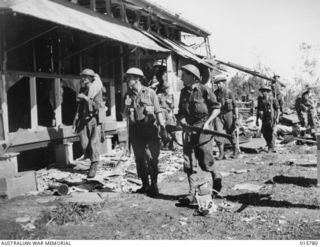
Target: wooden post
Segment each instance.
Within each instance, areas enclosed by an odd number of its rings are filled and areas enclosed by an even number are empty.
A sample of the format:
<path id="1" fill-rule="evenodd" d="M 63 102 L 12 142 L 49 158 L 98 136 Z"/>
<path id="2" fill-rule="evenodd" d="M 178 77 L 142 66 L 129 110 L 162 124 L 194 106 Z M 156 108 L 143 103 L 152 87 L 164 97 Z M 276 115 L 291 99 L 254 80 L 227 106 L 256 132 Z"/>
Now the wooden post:
<path id="1" fill-rule="evenodd" d="M 126 12 L 125 4 L 124 4 L 123 0 L 120 0 L 120 10 L 121 20 L 124 22 L 129 23 Z"/>
<path id="2" fill-rule="evenodd" d="M 111 118 L 112 120 L 116 120 L 116 113 L 115 96 L 115 84 L 114 80 L 110 82 L 110 99 L 111 97 L 110 104 Z"/>
<path id="3" fill-rule="evenodd" d="M 172 91 L 170 92 L 172 93 L 176 92 L 176 83 L 174 83 L 173 79 L 173 75 L 174 71 L 173 66 L 172 55 L 170 54 L 167 58 L 166 62 L 167 66 L 167 80 L 169 84 Z"/>
<path id="4" fill-rule="evenodd" d="M 156 31 L 159 35 L 160 33 L 160 22 L 159 18 L 156 18 L 156 22 L 155 20 L 156 26 Z"/>
<path id="5" fill-rule="evenodd" d="M 60 78 L 55 78 L 54 82 L 54 86 L 55 104 L 55 110 L 54 108 L 55 115 L 55 119 L 56 121 L 55 126 L 57 127 L 62 124 L 62 117 L 61 100 L 61 82 Z"/>
<path id="6" fill-rule="evenodd" d="M 105 141 L 106 143 L 106 153 L 109 154 L 112 152 L 112 137 L 114 136 L 110 135 L 106 135 Z"/>
<path id="7" fill-rule="evenodd" d="M 38 118 L 37 101 L 36 83 L 36 78 L 34 77 L 30 77 L 29 81 L 30 93 L 30 100 L 31 118 L 31 129 L 35 129 L 38 125 Z"/>
<path id="8" fill-rule="evenodd" d="M 36 54 L 36 50 L 35 45 L 36 47 L 35 40 L 32 40 L 32 49 L 33 61 L 32 59 L 33 63 L 33 72 L 36 72 L 37 70 L 37 65 Z M 34 22 L 32 19 L 32 33 L 35 33 Z"/>
<path id="9" fill-rule="evenodd" d="M 236 149 L 239 153 L 241 152 L 240 148 L 239 137 L 239 130 L 240 132 L 239 127 L 237 124 L 236 129 Z M 235 108 L 237 118 L 239 118 L 239 114 L 238 107 L 236 107 L 236 110 Z"/>
<path id="10" fill-rule="evenodd" d="M 317 185 L 319 188 L 320 184 L 320 133 L 318 133 L 316 134 L 317 146 Z"/>
<path id="11" fill-rule="evenodd" d="M 8 141 L 9 125 L 8 111 L 7 100 L 6 81 L 6 79 L 5 74 L 1 74 L 1 89 L 2 89 L 0 93 L 1 93 L 2 102 L 1 103 L 2 117 L 3 125 L 4 139 Z"/>
<path id="12" fill-rule="evenodd" d="M 7 100 L 6 79 L 5 73 L 7 69 L 7 55 L 6 48 L 7 50 L 6 36 L 5 15 L 0 15 L 1 17 L 0 26 L 1 24 L 1 30 L 0 30 L 2 34 L 0 37 L 1 47 L 0 51 L 1 55 L 1 82 L 0 89 L 1 87 L 0 96 L 0 102 L 1 106 L 0 110 L 2 111 L 2 117 L 3 125 L 4 139 L 8 141 L 9 125 L 8 113 Z"/>
<path id="13" fill-rule="evenodd" d="M 112 5 L 112 1 L 110 0 L 105 0 L 105 2 L 106 12 L 108 16 L 113 17 L 111 6 Z"/>
<path id="14" fill-rule="evenodd" d="M 151 14 L 149 13 L 147 17 L 147 25 L 146 30 L 149 31 L 151 30 Z"/>
<path id="15" fill-rule="evenodd" d="M 168 24 L 164 24 L 165 32 L 165 37 L 168 38 L 169 36 L 169 29 Z"/>
<path id="16" fill-rule="evenodd" d="M 123 45 L 120 45 L 120 68 L 121 80 L 122 88 L 121 86 L 122 92 L 121 91 L 122 97 L 123 100 L 125 94 L 127 91 L 127 83 L 122 81 L 122 77 L 124 73 L 124 67 L 123 52 L 124 52 Z"/>
<path id="17" fill-rule="evenodd" d="M 90 7 L 92 11 L 96 11 L 96 0 L 90 0 Z"/>
<path id="18" fill-rule="evenodd" d="M 141 11 L 135 11 L 136 18 L 134 24 L 132 24 L 136 27 L 140 27 L 141 13 Z"/>

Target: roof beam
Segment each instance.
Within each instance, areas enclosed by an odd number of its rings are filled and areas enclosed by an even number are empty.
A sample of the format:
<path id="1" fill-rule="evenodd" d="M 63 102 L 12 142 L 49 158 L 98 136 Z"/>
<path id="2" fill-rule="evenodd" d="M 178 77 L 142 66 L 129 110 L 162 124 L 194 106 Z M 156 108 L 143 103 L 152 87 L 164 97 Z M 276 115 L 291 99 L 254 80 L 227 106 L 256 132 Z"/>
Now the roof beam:
<path id="1" fill-rule="evenodd" d="M 183 31 L 197 35 L 203 37 L 211 35 L 211 33 L 181 17 L 179 15 L 172 12 L 158 5 L 156 5 L 146 0 L 124 0 L 128 3 L 134 4 L 138 6 L 140 6 L 146 11 L 153 15 L 156 15 L 162 19 L 173 23 L 183 29 L 182 31 Z"/>
<path id="2" fill-rule="evenodd" d="M 39 37 L 44 35 L 44 34 L 48 33 L 57 28 L 58 28 L 58 25 L 56 25 L 44 31 L 39 33 L 40 34 L 37 34 L 22 42 L 17 45 L 14 46 L 10 48 L 8 48 L 7 52 L 10 52 L 24 45 L 25 44 L 29 43 L 30 41 L 34 40 Z"/>

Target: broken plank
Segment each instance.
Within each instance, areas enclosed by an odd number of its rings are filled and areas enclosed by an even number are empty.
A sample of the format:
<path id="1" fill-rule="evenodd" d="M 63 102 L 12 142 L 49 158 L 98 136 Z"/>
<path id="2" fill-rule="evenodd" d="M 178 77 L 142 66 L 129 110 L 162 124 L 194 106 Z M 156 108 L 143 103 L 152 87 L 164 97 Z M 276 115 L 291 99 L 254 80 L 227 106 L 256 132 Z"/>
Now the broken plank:
<path id="1" fill-rule="evenodd" d="M 128 178 L 127 181 L 133 183 L 137 185 L 141 185 L 142 184 L 140 180 L 138 179 Z"/>

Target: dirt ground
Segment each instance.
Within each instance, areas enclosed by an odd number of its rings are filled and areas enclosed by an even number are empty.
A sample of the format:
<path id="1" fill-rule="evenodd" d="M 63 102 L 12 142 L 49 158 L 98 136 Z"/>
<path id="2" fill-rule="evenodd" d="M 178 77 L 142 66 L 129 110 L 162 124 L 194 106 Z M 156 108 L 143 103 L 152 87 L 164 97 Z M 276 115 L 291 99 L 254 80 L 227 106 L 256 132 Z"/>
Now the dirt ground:
<path id="1" fill-rule="evenodd" d="M 221 161 L 214 163 L 223 176 L 223 187 L 222 191 L 223 199 L 216 199 L 215 203 L 219 205 L 218 211 L 208 216 L 192 216 L 196 206 L 182 207 L 177 202 L 178 198 L 186 193 L 188 189 L 186 175 L 180 170 L 162 180 L 160 184 L 160 195 L 155 199 L 142 194 L 103 192 L 104 201 L 95 204 L 85 205 L 74 203 L 65 203 L 64 198 L 69 196 L 42 195 L 26 196 L 0 202 L 0 239 L 69 239 L 73 240 L 96 239 L 110 240 L 121 239 L 176 239 L 180 240 L 193 239 L 225 240 L 262 239 L 274 240 L 287 239 L 320 239 L 320 190 L 317 186 L 316 146 L 298 146 L 291 144 L 274 154 L 270 154 L 263 152 L 259 154 L 242 154 L 241 159 Z M 240 184 L 256 185 L 259 190 L 243 189 L 235 189 Z"/>

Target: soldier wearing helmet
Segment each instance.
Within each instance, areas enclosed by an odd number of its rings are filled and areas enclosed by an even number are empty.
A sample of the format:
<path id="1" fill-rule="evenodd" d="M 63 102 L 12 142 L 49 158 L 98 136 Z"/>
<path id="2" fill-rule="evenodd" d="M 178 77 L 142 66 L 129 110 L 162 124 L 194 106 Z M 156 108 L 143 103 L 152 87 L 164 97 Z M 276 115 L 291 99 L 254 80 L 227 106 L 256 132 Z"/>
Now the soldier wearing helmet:
<path id="1" fill-rule="evenodd" d="M 172 93 L 170 91 L 170 86 L 168 82 L 164 82 L 164 83 L 161 88 L 161 93 L 157 93 L 158 97 L 160 106 L 162 110 L 162 112 L 164 119 L 166 125 L 175 125 L 175 118 L 173 110 L 174 110 L 174 97 Z M 168 136 L 167 142 L 162 143 L 162 148 L 167 148 L 168 143 L 168 147 L 171 151 L 173 148 L 173 139 L 169 137 Z"/>
<path id="2" fill-rule="evenodd" d="M 135 155 L 137 172 L 138 176 L 142 181 L 142 187 L 135 192 L 140 193 L 146 193 L 150 196 L 157 196 L 159 191 L 158 190 L 157 182 L 158 172 L 158 157 L 160 153 L 160 145 L 159 130 L 156 121 L 160 126 L 161 130 L 165 130 L 164 122 L 156 93 L 151 89 L 142 85 L 141 80 L 144 76 L 143 72 L 138 68 L 131 68 L 126 71 L 128 91 L 125 97 L 125 115 L 129 120 L 129 132 L 130 140 Z"/>
<path id="3" fill-rule="evenodd" d="M 262 122 L 261 131 L 266 141 L 268 148 L 268 152 L 276 152 L 275 146 L 276 134 L 276 126 L 278 122 L 279 118 L 279 107 L 278 100 L 273 97 L 271 87 L 267 86 L 262 86 L 260 89 L 262 96 L 259 96 L 257 110 L 256 125 L 259 126 L 259 118 L 261 118 Z"/>
<path id="4" fill-rule="evenodd" d="M 274 74 L 273 79 L 271 82 L 271 88 L 273 96 L 278 102 L 280 112 L 282 113 L 283 111 L 283 104 L 284 104 L 283 100 L 283 96 L 280 90 L 280 86 L 278 81 L 279 81 L 280 76 L 279 75 L 275 75 Z"/>
<path id="5" fill-rule="evenodd" d="M 217 100 L 221 105 L 221 110 L 219 116 L 215 120 L 215 127 L 217 131 L 221 132 L 225 131 L 228 134 L 232 135 L 231 145 L 233 149 L 233 153 L 230 158 L 238 158 L 239 153 L 236 145 L 236 134 L 235 132 L 238 119 L 236 108 L 236 102 L 233 93 L 227 88 L 225 84 L 227 80 L 226 76 L 222 75 L 217 75 L 214 80 L 214 84 L 218 87 L 216 88 L 215 93 Z M 219 156 L 216 158 L 219 160 L 225 159 L 224 148 L 225 138 L 217 137 L 215 138 L 219 151 Z"/>
<path id="6" fill-rule="evenodd" d="M 162 59 L 158 59 L 153 62 L 152 77 L 152 79 L 148 82 L 148 86 L 156 91 L 156 93 L 160 93 L 164 84 L 166 80 L 167 71 L 167 67 L 166 60 Z"/>
<path id="7" fill-rule="evenodd" d="M 84 156 L 90 158 L 91 164 L 90 169 L 87 176 L 91 178 L 95 177 L 96 173 L 99 163 L 99 148 L 100 134 L 99 127 L 100 129 L 98 116 L 99 114 L 99 108 L 103 107 L 102 94 L 102 83 L 99 76 L 91 69 L 85 69 L 80 73 L 81 79 L 81 87 L 79 93 L 77 97 L 78 105 L 76 115 L 74 122 L 74 131 L 79 134 L 80 142 L 83 150 Z"/>
<path id="8" fill-rule="evenodd" d="M 220 111 L 220 105 L 217 101 L 216 98 L 211 89 L 200 83 L 200 73 L 198 68 L 191 64 L 189 64 L 182 67 L 182 80 L 184 84 L 184 87 L 181 91 L 179 106 L 179 111 L 177 116 L 177 120 L 180 125 L 188 125 L 198 127 L 205 129 L 212 129 L 212 121 L 216 118 Z M 193 203 L 195 199 L 195 193 L 198 186 L 202 183 L 204 178 L 200 176 L 198 165 L 200 166 L 201 170 L 211 173 L 212 179 L 212 190 L 201 193 L 211 194 L 213 189 L 217 194 L 221 189 L 221 175 L 214 169 L 213 148 L 213 140 L 211 135 L 200 133 L 187 132 L 184 141 L 183 153 L 184 155 L 184 170 L 188 176 L 189 188 L 189 195 L 184 198 L 180 199 L 180 203 L 187 204 Z"/>
<path id="9" fill-rule="evenodd" d="M 295 102 L 295 107 L 300 123 L 301 126 L 307 128 L 308 132 L 310 132 L 310 130 L 314 129 L 315 125 L 314 112 L 314 106 L 310 96 L 311 90 L 311 88 L 307 85 L 302 92 L 302 95 L 297 98 Z M 305 131 L 301 131 L 300 134 L 302 137 L 305 136 Z"/>

